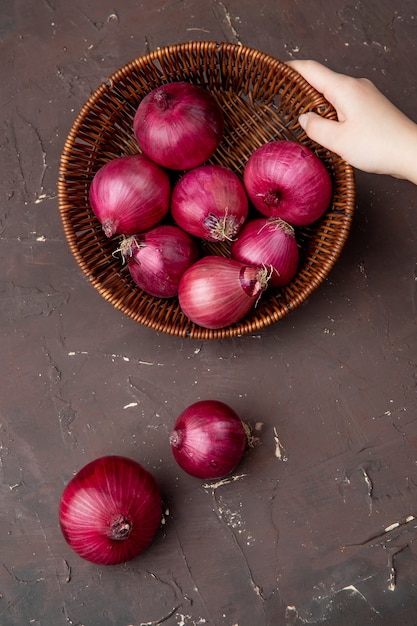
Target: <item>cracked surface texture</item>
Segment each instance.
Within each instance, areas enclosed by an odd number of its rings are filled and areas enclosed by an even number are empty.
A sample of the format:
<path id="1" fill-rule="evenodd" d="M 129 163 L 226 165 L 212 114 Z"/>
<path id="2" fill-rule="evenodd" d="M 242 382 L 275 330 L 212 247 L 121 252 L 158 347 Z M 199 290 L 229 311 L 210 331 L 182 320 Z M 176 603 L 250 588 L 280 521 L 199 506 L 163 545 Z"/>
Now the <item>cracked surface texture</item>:
<path id="1" fill-rule="evenodd" d="M 1 200 L 0 205 L 2 384 L 0 399 L 0 542 L 0 625 L 5 626 L 300 626 L 304 624 L 410 626 L 417 623 L 417 197 L 416 188 L 403 181 L 357 173 L 358 208 L 347 244 L 330 276 L 304 306 L 258 335 L 205 342 L 168 337 L 136 324 L 112 308 L 89 284 L 72 258 L 60 223 L 56 187 L 60 154 L 73 120 L 92 91 L 124 63 L 160 46 L 194 40 L 228 41 L 254 47 L 284 61 L 291 58 L 315 58 L 342 72 L 371 78 L 404 112 L 417 121 L 417 83 L 415 74 L 417 12 L 414 0 L 325 1 L 271 0 L 254 3 L 247 0 L 176 0 L 112 1 L 13 0 L 0 5 L 0 124 Z M 104 454 L 122 454 L 136 459 L 154 474 L 163 492 L 165 513 L 162 527 L 151 547 L 135 560 L 118 567 L 96 567 L 78 558 L 63 541 L 56 514 L 64 485 L 86 463 Z M 232 477 L 206 483 L 185 475 L 175 463 L 167 442 L 174 420 L 186 406 L 205 397 L 227 401 L 252 428 L 256 439 Z"/>

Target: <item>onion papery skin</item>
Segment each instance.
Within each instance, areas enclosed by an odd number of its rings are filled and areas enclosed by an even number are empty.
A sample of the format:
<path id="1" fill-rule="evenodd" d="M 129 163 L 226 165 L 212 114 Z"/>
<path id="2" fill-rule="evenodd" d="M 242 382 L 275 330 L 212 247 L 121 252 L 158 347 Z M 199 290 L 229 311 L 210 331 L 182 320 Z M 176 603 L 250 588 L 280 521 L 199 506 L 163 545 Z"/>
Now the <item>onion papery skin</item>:
<path id="1" fill-rule="evenodd" d="M 176 223 L 187 232 L 197 237 L 210 241 L 220 241 L 233 240 L 240 230 L 248 215 L 248 198 L 242 181 L 232 170 L 218 165 L 208 164 L 193 169 L 188 172 L 178 181 L 173 190 L 171 201 L 171 214 Z"/>
<path id="2" fill-rule="evenodd" d="M 152 228 L 168 213 L 171 193 L 171 184 L 168 174 L 160 167 L 143 154 L 137 154 L 117 158 L 108 162 L 97 171 L 90 185 L 89 196 L 91 208 L 102 226 L 104 232 L 109 238 L 116 234 L 131 235 Z"/>
<path id="3" fill-rule="evenodd" d="M 252 153 L 247 162 L 244 171 L 244 185 L 250 200 L 258 211 L 268 217 L 279 217 L 295 226 L 303 226 L 313 223 L 322 216 L 330 205 L 332 194 L 332 180 L 326 167 L 319 157 L 308 147 L 299 143 L 285 140 L 266 143 Z"/>
<path id="4" fill-rule="evenodd" d="M 212 479 L 221 478 L 231 473 L 240 462 L 247 445 L 248 440 L 243 423 L 235 411 L 228 404 L 215 400 L 202 400 L 191 405 L 183 411 L 177 419 L 170 437 L 170 444 L 175 459 L 181 468 L 190 475 L 203 479 Z"/>
<path id="5" fill-rule="evenodd" d="M 199 257 L 199 251 L 196 241 L 189 235 L 178 227 L 170 225 L 159 225 L 148 231 L 132 236 L 123 242 L 120 249 L 124 250 L 123 255 L 126 261 L 133 280 L 138 286 L 152 296 L 160 298 L 169 298 L 177 295 L 179 283 L 183 274 Z"/>
<path id="6" fill-rule="evenodd" d="M 173 170 L 186 170 L 201 165 L 213 155 L 221 141 L 224 129 L 224 118 L 222 110 L 210 92 L 201 86 L 180 81 L 159 86 L 144 97 L 138 107 L 134 118 L 133 129 L 139 145 L 144 153 L 161 166 Z"/>
<path id="7" fill-rule="evenodd" d="M 266 267 L 270 275 L 268 286 L 272 288 L 281 287 L 289 283 L 296 274 L 299 261 L 299 251 L 293 227 L 280 218 L 256 218 L 245 223 L 240 232 L 238 237 L 231 245 L 231 257 L 239 261 L 254 266 Z"/>
<path id="8" fill-rule="evenodd" d="M 186 270 L 180 281 L 178 293 L 179 301 L 182 310 L 189 319 L 196 324 L 205 328 L 212 329 L 222 328 L 238 321 L 248 313 L 258 300 L 267 286 L 266 272 L 263 268 L 251 267 L 229 258 L 213 255 L 203 257 Z"/>
<path id="9" fill-rule="evenodd" d="M 93 563 L 103 565 L 115 565 L 132 559 L 141 553 L 152 541 L 161 523 L 162 511 L 162 502 L 159 488 L 153 476 L 136 461 L 120 456 L 106 456 L 94 460 L 85 466 L 72 478 L 63 491 L 59 508 L 59 520 L 61 529 L 66 541 L 79 556 Z"/>

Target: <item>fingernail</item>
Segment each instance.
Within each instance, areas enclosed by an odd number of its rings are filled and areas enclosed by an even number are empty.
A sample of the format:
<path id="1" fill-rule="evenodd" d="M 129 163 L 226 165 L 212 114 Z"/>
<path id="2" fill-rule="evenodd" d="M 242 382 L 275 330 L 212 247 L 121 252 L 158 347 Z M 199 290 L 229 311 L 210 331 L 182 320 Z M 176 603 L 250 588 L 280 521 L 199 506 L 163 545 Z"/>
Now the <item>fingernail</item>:
<path id="1" fill-rule="evenodd" d="M 298 117 L 298 121 L 301 127 L 304 129 L 307 121 L 307 115 L 305 112 Z"/>

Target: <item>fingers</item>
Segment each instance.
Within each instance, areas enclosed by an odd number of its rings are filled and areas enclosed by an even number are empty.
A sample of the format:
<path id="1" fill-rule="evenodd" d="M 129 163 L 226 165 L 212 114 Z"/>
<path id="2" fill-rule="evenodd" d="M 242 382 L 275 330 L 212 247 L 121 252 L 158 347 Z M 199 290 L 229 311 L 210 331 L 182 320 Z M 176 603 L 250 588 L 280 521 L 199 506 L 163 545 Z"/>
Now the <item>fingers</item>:
<path id="1" fill-rule="evenodd" d="M 342 129 L 339 122 L 344 121 L 345 117 L 343 110 L 344 104 L 342 96 L 346 82 L 349 78 L 345 75 L 336 73 L 325 66 L 313 60 L 295 60 L 287 62 L 289 66 L 301 74 L 305 79 L 311 85 L 319 92 L 323 94 L 325 98 L 335 106 L 338 116 L 338 122 L 324 118 L 312 112 L 302 114 L 299 118 L 299 122 L 302 127 L 310 138 L 317 143 L 336 153 L 340 154 L 341 146 L 343 144 Z M 342 97 L 342 103 L 338 102 Z"/>
<path id="2" fill-rule="evenodd" d="M 340 123 L 324 118 L 313 112 L 310 112 L 300 115 L 299 120 L 300 126 L 304 129 L 306 133 L 312 140 L 321 145 L 334 152 L 338 153 L 338 139 L 340 127 Z"/>
<path id="3" fill-rule="evenodd" d="M 325 96 L 325 98 L 331 102 L 337 100 L 338 93 L 340 84 L 345 81 L 347 77 L 345 75 L 337 73 L 318 62 L 313 60 L 294 60 L 286 62 L 290 67 L 300 73 L 308 83 Z"/>

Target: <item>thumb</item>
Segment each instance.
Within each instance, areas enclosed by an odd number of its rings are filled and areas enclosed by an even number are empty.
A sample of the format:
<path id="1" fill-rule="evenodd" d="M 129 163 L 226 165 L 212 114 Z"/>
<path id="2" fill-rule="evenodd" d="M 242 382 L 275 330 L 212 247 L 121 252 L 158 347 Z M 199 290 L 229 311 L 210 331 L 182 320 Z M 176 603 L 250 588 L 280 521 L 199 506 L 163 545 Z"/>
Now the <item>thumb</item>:
<path id="1" fill-rule="evenodd" d="M 313 112 L 308 112 L 300 115 L 298 120 L 300 125 L 309 137 L 311 139 L 317 143 L 332 151 L 337 152 L 335 139 L 338 134 L 339 126 L 339 122 L 324 118 Z"/>

